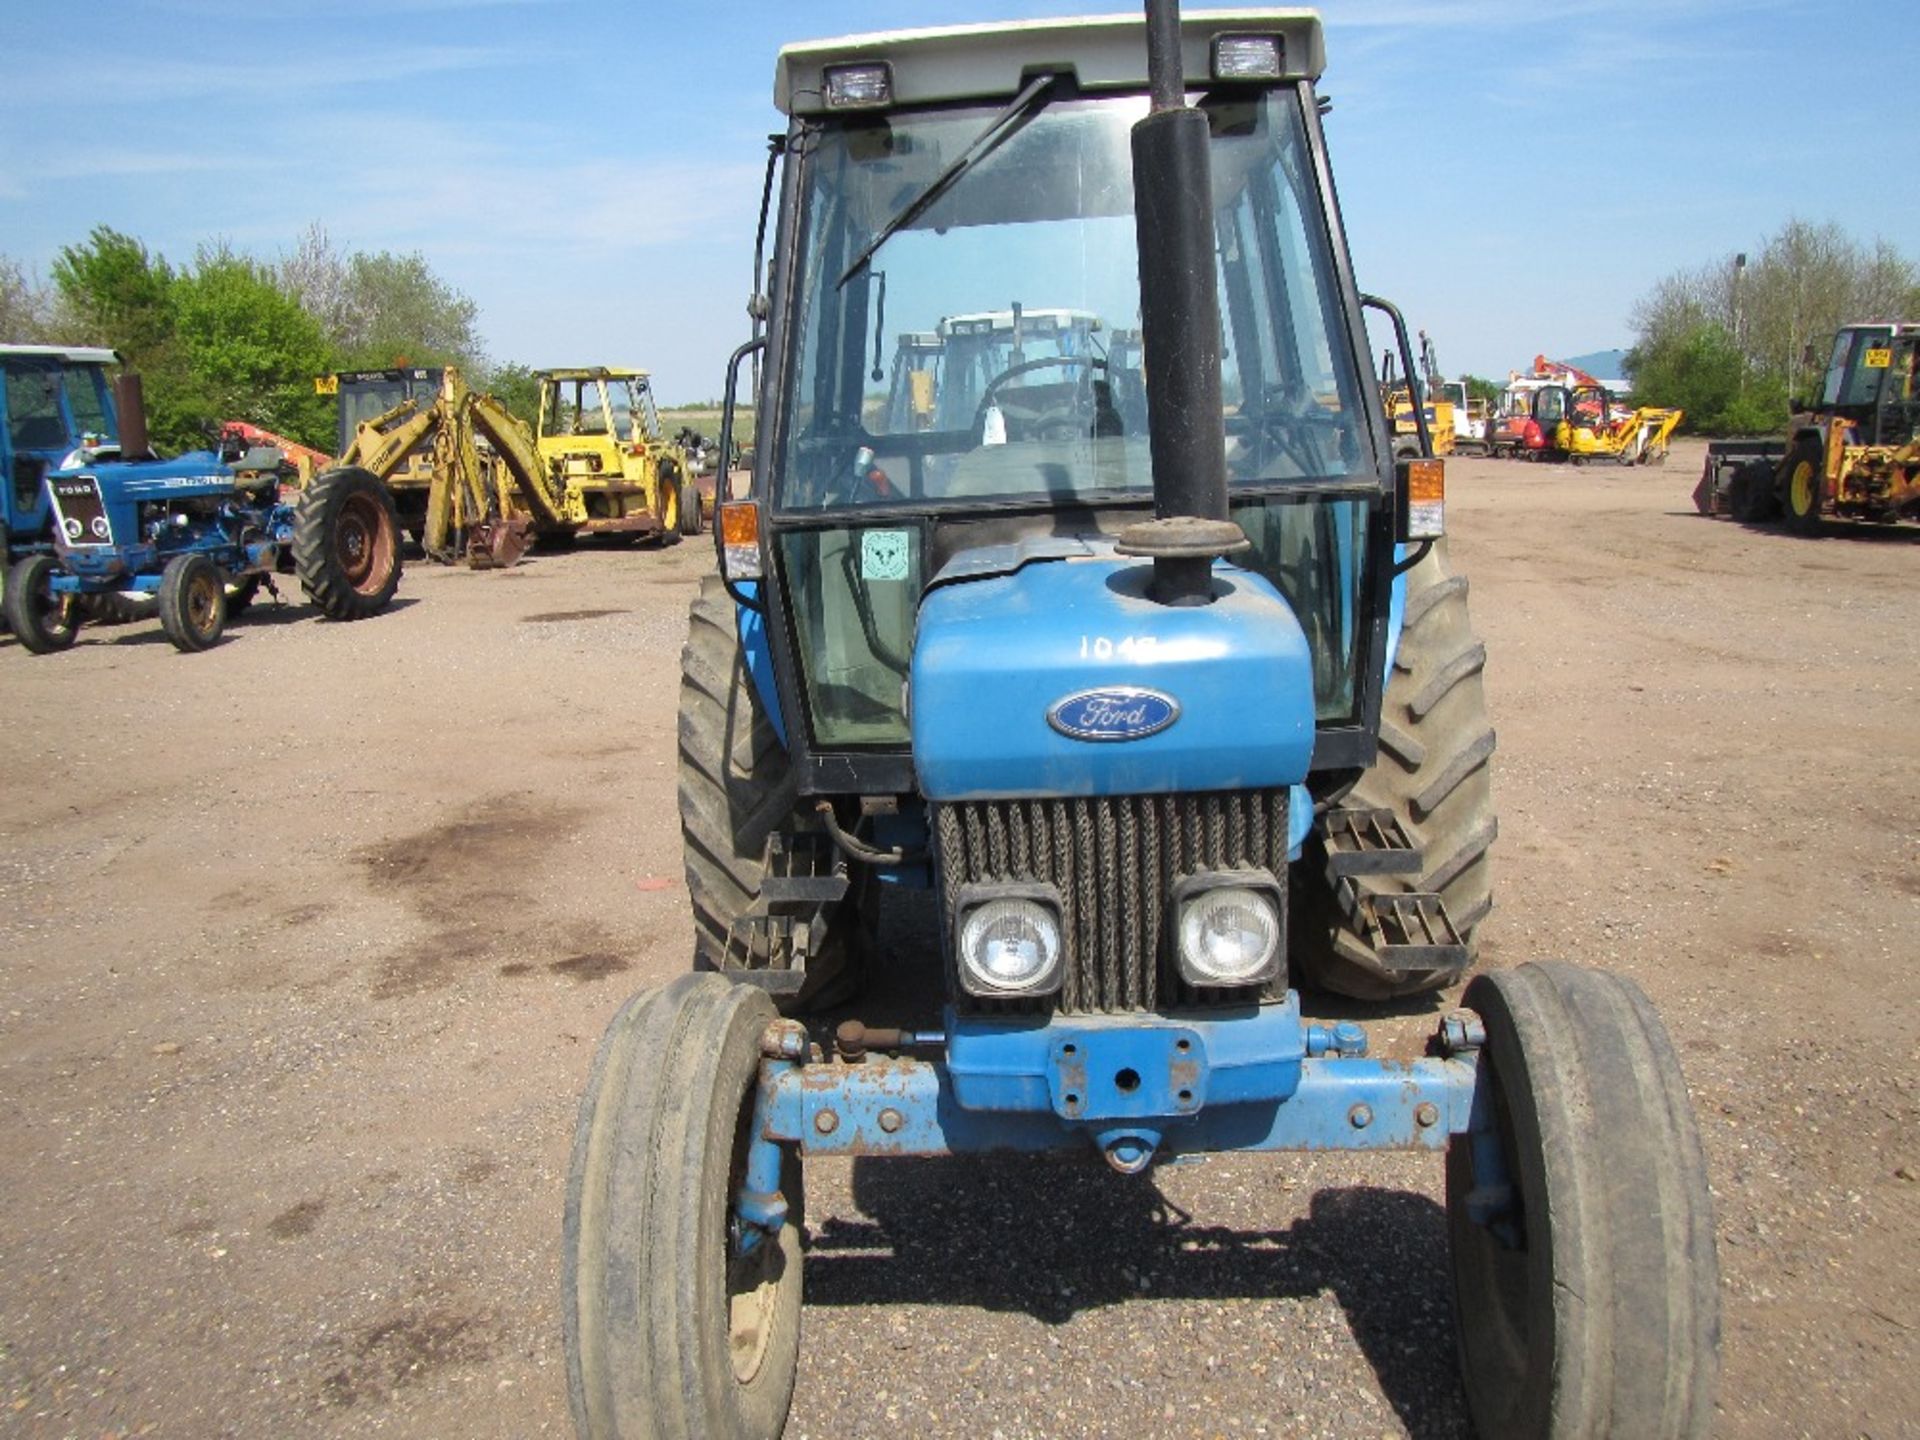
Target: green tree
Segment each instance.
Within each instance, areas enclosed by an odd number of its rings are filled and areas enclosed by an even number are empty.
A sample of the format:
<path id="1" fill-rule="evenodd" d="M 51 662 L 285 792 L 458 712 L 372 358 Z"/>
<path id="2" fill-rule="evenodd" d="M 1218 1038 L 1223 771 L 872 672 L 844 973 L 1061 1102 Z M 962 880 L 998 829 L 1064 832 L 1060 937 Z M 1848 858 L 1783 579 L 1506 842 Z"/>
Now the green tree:
<path id="1" fill-rule="evenodd" d="M 538 415 L 539 397 L 538 383 L 530 367 L 515 363 L 506 363 L 493 368 L 485 379 L 485 388 L 511 412 L 531 429 L 535 427 Z"/>
<path id="2" fill-rule="evenodd" d="M 162 256 L 150 253 L 142 242 L 106 226 L 98 226 L 84 244 L 63 247 L 52 267 L 52 279 L 61 307 L 65 342 L 103 344 L 119 351 L 130 369 L 142 375 L 150 436 L 157 447 L 174 450 L 201 443 L 204 404 L 175 336 L 174 290 L 177 274 Z"/>
<path id="3" fill-rule="evenodd" d="M 1469 374 L 1461 376 L 1470 400 L 1476 399 L 1495 403 L 1503 396 L 1505 389 L 1504 383 Z"/>
<path id="4" fill-rule="evenodd" d="M 175 279 L 176 342 L 192 378 L 195 419 L 203 421 L 246 420 L 308 444 L 329 449 L 333 438 L 333 401 L 314 394 L 312 379 L 334 368 L 332 349 L 318 321 L 278 285 L 274 271 L 223 246 L 202 252 L 193 271 Z"/>
<path id="5" fill-rule="evenodd" d="M 1688 429 L 1707 434 L 1767 434 L 1781 430 L 1789 416 L 1784 382 L 1777 376 L 1753 373 L 1726 328 L 1703 319 L 1688 328 L 1674 328 L 1629 352 L 1626 363 L 1638 403 L 1683 408 Z"/>

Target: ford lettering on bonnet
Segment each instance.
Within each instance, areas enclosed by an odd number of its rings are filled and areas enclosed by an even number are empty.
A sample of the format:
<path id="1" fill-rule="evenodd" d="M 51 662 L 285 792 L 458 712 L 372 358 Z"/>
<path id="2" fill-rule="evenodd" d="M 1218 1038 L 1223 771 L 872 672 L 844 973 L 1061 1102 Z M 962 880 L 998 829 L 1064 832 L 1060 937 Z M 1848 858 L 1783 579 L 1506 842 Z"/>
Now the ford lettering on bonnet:
<path id="1" fill-rule="evenodd" d="M 1177 701 L 1158 691 L 1132 687 L 1106 687 L 1074 693 L 1056 702 L 1047 713 L 1050 726 L 1070 738 L 1092 741 L 1129 741 L 1144 738 L 1166 729 L 1178 719 L 1181 710 Z"/>

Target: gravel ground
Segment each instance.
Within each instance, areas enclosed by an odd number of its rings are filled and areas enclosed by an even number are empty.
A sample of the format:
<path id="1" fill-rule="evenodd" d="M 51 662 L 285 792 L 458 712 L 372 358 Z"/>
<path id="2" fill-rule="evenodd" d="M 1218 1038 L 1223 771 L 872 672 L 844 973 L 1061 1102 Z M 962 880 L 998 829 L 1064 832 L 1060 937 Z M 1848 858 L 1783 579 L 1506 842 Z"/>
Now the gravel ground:
<path id="1" fill-rule="evenodd" d="M 0 1433 L 34 1436 L 527 1436 L 568 1434 L 557 1317 L 559 1209 L 573 1110 L 594 1042 L 624 996 L 684 969 L 691 939 L 672 798 L 677 650 L 706 547 L 539 556 L 506 575 L 410 568 L 393 611 L 351 627 L 268 606 L 207 655 L 177 656 L 152 623 L 86 631 L 74 652 L 41 660 L 0 639 L 12 720 L 0 746 Z M 1701 1116 L 1718 1206 L 1726 1320 L 1722 1435 L 1919 1435 L 1920 1019 L 1909 989 L 1920 909 L 1920 741 L 1915 740 L 1914 533 L 1800 540 L 1691 515 L 1697 446 L 1660 469 L 1616 471 L 1466 461 L 1453 466 L 1454 558 L 1472 577 L 1499 740 L 1499 907 L 1484 931 L 1487 966 L 1552 955 L 1618 968 L 1647 987 L 1676 1037 Z M 1468 1432 L 1453 1362 L 1439 1166 L 1412 1158 L 1221 1159 L 1125 1181 L 1084 1163 L 825 1163 L 810 1167 L 806 1335 L 793 1436 L 1454 1436 Z M 1387 1050 L 1411 1052 L 1433 1020 L 1421 1006 L 1376 1028 Z M 885 917 L 898 949 L 924 953 L 925 916 L 905 905 Z"/>

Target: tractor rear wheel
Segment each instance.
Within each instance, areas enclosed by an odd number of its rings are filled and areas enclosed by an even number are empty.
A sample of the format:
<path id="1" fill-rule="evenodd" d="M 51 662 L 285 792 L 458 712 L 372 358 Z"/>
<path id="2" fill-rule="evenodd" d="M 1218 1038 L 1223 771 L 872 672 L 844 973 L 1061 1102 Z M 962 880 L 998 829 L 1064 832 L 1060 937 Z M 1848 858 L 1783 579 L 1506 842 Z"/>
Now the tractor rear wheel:
<path id="1" fill-rule="evenodd" d="M 776 965 L 767 935 L 741 923 L 753 912 L 768 875 L 768 840 L 777 831 L 813 830 L 813 817 L 803 803 L 786 748 L 746 666 L 735 605 L 719 576 L 707 575 L 691 608 L 680 695 L 678 794 L 686 875 L 695 924 L 694 968 L 766 970 Z M 847 897 L 829 910 L 812 939 L 803 989 L 780 1002 L 790 1013 L 844 996 L 857 980 L 874 888 L 855 873 Z"/>
<path id="2" fill-rule="evenodd" d="M 742 1255 L 733 1203 L 742 1187 L 764 1030 L 776 1013 L 764 993 L 708 975 L 689 975 L 630 1000 L 617 1013 L 599 1047 L 579 1111 L 569 1173 L 563 1234 L 563 1327 L 569 1397 L 577 1432 L 585 1440 L 749 1440 L 780 1435 L 788 1413 L 798 1358 L 803 1263 L 801 1166 L 790 1150 L 781 1176 L 788 1223 Z"/>
<path id="3" fill-rule="evenodd" d="M 1468 947 L 1469 965 L 1475 953 L 1477 928 L 1492 907 L 1489 851 L 1498 831 L 1489 772 L 1496 741 L 1488 716 L 1482 680 L 1486 651 L 1470 624 L 1467 577 L 1451 572 L 1445 540 L 1441 538 L 1407 574 L 1402 632 L 1382 702 L 1379 755 L 1342 802 L 1343 806 L 1392 811 L 1422 855 L 1419 875 L 1362 877 L 1351 883 L 1376 892 L 1412 891 L 1438 894 Z M 1300 869 L 1305 893 L 1297 910 L 1305 924 L 1294 949 L 1307 978 L 1322 988 L 1357 998 L 1375 1000 L 1441 988 L 1456 976 L 1449 970 L 1388 971 L 1339 898 L 1338 883 L 1327 869 Z"/>
<path id="4" fill-rule="evenodd" d="M 48 583 L 58 567 L 53 556 L 39 553 L 19 560 L 7 571 L 4 597 L 0 597 L 0 611 L 17 639 L 31 654 L 49 654 L 72 646 L 80 624 L 78 596 L 54 594 Z"/>
<path id="5" fill-rule="evenodd" d="M 1706 1165 L 1684 1079 L 1666 1031 L 1640 988 L 1617 976 L 1560 964 L 1528 965 L 1475 978 L 1463 998 L 1485 1027 L 1474 1129 L 1452 1138 L 1446 1158 L 1447 1208 L 1460 1362 L 1469 1408 L 1479 1435 L 1509 1437 L 1647 1436 L 1678 1440 L 1708 1435 L 1713 1419 L 1719 1333 L 1717 1265 Z"/>
<path id="6" fill-rule="evenodd" d="M 1822 527 L 1822 511 L 1825 470 L 1825 450 L 1817 439 L 1805 438 L 1796 443 L 1789 453 L 1782 472 L 1780 502 L 1788 528 L 1801 535 L 1816 535 Z"/>
<path id="7" fill-rule="evenodd" d="M 164 567 L 158 592 L 158 613 L 162 629 L 178 650 L 186 654 L 205 651 L 218 641 L 226 621 L 225 580 L 219 568 L 205 555 L 196 553 L 176 556 Z"/>
<path id="8" fill-rule="evenodd" d="M 295 569 L 307 598 L 328 619 L 347 621 L 363 619 L 385 608 L 398 586 L 402 570 L 400 529 L 392 495 L 373 473 L 354 466 L 325 471 L 303 490 L 296 515 L 294 542 Z"/>

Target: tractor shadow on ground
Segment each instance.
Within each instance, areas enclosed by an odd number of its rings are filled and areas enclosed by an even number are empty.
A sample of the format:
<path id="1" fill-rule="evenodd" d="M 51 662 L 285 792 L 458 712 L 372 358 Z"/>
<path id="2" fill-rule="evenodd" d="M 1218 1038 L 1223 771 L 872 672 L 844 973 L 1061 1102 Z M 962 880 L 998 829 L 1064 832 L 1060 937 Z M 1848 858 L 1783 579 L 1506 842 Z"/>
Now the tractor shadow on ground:
<path id="1" fill-rule="evenodd" d="M 1802 543 L 1809 541 L 1831 541 L 1867 545 L 1920 545 L 1920 527 L 1890 523 L 1880 524 L 1865 522 L 1842 521 L 1825 523 L 1815 535 L 1796 535 L 1778 521 L 1744 521 L 1725 516 L 1707 516 L 1689 507 L 1665 512 L 1671 518 L 1692 519 L 1730 524 L 1755 535 L 1774 536 Z"/>
<path id="2" fill-rule="evenodd" d="M 932 1303 L 1025 1313 L 1046 1324 L 1064 1325 L 1078 1313 L 1133 1301 L 1307 1298 L 1330 1292 L 1337 1300 L 1387 1399 L 1411 1435 L 1427 1440 L 1470 1433 L 1455 1363 L 1444 1210 L 1425 1196 L 1368 1186 L 1326 1189 L 1313 1196 L 1309 1213 L 1278 1230 L 1201 1223 L 1167 1199 L 1152 1177 L 1118 1177 L 1096 1161 L 975 1156 L 912 1161 L 856 1159 L 851 1183 L 858 1216 L 824 1216 L 814 1225 L 806 1271 L 806 1300 L 810 1307 Z"/>

